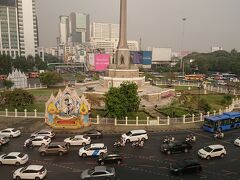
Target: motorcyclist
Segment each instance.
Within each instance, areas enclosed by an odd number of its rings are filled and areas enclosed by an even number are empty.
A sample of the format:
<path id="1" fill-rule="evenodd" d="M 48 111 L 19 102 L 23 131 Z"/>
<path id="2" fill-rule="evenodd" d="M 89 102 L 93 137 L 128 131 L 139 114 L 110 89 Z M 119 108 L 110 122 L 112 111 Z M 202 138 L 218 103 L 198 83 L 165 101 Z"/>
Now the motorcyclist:
<path id="1" fill-rule="evenodd" d="M 215 133 L 216 137 L 223 138 L 224 135 L 220 128 L 218 128 Z"/>

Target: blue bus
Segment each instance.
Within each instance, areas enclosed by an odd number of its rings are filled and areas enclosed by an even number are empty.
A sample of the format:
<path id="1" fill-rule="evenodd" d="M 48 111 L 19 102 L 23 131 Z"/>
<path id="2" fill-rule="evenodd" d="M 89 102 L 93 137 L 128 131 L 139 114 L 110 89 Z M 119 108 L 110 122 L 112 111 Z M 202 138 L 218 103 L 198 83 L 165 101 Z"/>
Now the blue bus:
<path id="1" fill-rule="evenodd" d="M 206 131 L 210 132 L 214 132 L 219 129 L 222 131 L 225 131 L 237 128 L 240 128 L 240 112 L 227 112 L 229 113 L 224 113 L 221 115 L 212 116 L 206 117 L 204 118 L 204 122 L 203 129 Z"/>

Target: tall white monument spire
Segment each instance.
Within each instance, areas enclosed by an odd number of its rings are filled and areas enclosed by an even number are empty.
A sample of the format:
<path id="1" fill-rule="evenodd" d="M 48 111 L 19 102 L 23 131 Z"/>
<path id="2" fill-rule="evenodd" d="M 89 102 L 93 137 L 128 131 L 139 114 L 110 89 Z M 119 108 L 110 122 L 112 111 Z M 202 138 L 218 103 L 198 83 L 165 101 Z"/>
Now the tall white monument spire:
<path id="1" fill-rule="evenodd" d="M 119 37 L 119 41 L 116 53 L 116 60 L 117 68 L 124 69 L 129 69 L 130 67 L 130 58 L 129 49 L 127 43 L 127 0 L 120 0 L 120 26 Z"/>

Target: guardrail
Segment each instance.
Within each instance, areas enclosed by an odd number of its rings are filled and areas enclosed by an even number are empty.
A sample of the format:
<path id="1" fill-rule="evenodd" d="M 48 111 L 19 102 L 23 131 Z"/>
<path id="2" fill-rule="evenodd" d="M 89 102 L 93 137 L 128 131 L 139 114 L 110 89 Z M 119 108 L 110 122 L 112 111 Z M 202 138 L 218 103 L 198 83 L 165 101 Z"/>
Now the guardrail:
<path id="1" fill-rule="evenodd" d="M 148 116 L 147 119 L 139 119 L 139 117 L 136 117 L 136 119 L 128 119 L 128 117 L 123 118 L 125 119 L 101 118 L 98 114 L 96 118 L 90 118 L 90 121 L 94 124 L 110 125 L 121 126 L 168 126 L 174 124 L 187 124 L 191 123 L 202 122 L 203 121 L 205 116 L 216 115 L 218 111 L 213 111 L 213 114 L 210 114 L 210 112 L 207 112 L 207 114 L 200 113 L 199 117 L 194 114 L 193 114 L 189 116 L 183 115 L 183 117 L 179 118 L 172 118 L 168 117 L 163 119 L 159 117 L 156 118 L 158 119 L 150 119 Z M 27 112 L 26 108 L 23 112 L 19 112 L 16 108 L 14 112 L 9 112 L 6 108 L 5 111 L 0 111 L 0 117 L 4 117 L 25 118 L 45 118 L 45 113 L 43 112 L 38 112 L 35 108 L 34 112 Z M 232 104 L 227 107 L 223 110 L 219 109 L 218 114 L 222 114 L 224 112 L 230 112 L 234 110 L 235 108 L 239 108 L 240 106 L 240 99 L 236 98 L 237 99 L 233 99 Z"/>

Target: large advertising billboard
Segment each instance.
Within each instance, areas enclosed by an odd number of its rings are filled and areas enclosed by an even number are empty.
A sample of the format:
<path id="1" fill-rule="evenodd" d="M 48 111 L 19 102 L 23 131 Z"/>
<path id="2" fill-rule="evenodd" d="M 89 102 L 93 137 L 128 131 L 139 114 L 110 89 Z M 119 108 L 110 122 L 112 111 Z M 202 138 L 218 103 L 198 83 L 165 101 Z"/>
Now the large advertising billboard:
<path id="1" fill-rule="evenodd" d="M 151 65 L 152 63 L 152 51 L 143 51 L 143 65 Z"/>
<path id="2" fill-rule="evenodd" d="M 110 54 L 95 54 L 95 70 L 98 71 L 105 71 L 109 65 L 110 61 Z"/>
<path id="3" fill-rule="evenodd" d="M 131 64 L 142 64 L 143 58 L 143 52 L 141 51 L 131 51 L 130 54 L 130 60 Z"/>

